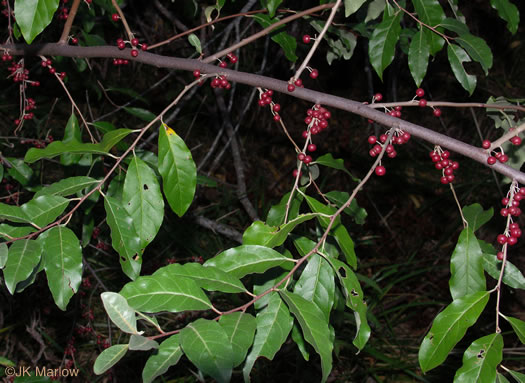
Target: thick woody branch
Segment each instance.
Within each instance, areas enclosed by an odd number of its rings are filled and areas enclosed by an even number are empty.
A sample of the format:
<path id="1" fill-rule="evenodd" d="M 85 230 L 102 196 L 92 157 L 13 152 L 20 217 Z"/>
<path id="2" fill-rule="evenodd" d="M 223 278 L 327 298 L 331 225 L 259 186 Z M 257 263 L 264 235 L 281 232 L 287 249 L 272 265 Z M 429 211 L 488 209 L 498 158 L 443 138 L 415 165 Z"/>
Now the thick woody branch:
<path id="1" fill-rule="evenodd" d="M 479 162 L 487 166 L 488 154 L 483 150 L 445 135 L 415 124 L 388 115 L 359 102 L 304 88 L 296 88 L 294 92 L 287 92 L 288 82 L 254 74 L 225 69 L 196 60 L 187 59 L 157 55 L 147 52 L 141 52 L 137 58 L 131 58 L 130 49 L 120 50 L 116 47 L 109 46 L 91 47 L 75 47 L 56 44 L 30 45 L 16 44 L 18 45 L 0 45 L 0 49 L 8 49 L 11 55 L 50 55 L 83 58 L 123 58 L 158 67 L 193 71 L 197 69 L 204 73 L 219 73 L 227 76 L 228 80 L 256 87 L 268 88 L 294 97 L 353 113 L 388 127 L 397 127 L 432 144 L 441 146 Z M 489 167 L 496 171 L 525 185 L 525 173 L 521 172 L 501 163 L 497 163 Z"/>

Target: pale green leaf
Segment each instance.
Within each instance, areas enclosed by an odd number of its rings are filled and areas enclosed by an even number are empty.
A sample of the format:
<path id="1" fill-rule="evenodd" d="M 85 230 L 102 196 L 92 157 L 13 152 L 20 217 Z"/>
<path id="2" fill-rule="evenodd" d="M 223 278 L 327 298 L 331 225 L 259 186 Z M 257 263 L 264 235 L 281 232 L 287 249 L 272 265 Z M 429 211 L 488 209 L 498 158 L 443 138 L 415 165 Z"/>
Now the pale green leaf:
<path id="1" fill-rule="evenodd" d="M 155 354 L 149 357 L 144 367 L 142 374 L 143 383 L 151 383 L 157 377 L 165 373 L 169 368 L 169 367 L 177 364 L 183 354 L 179 339 L 179 333 L 171 336 L 160 344 L 157 355 Z"/>
<path id="2" fill-rule="evenodd" d="M 344 0 L 345 13 L 345 17 L 348 17 L 357 11 L 366 1 L 367 0 Z"/>
<path id="3" fill-rule="evenodd" d="M 137 323 L 135 311 L 130 307 L 126 299 L 120 294 L 113 292 L 105 292 L 100 295 L 106 312 L 111 320 L 118 328 L 127 333 L 134 334 L 138 333 L 137 328 Z"/>
<path id="4" fill-rule="evenodd" d="M 507 285 L 513 288 L 525 290 L 525 278 L 519 269 L 513 264 L 507 260 L 502 281 Z M 501 270 L 502 262 L 498 260 L 496 254 L 484 254 L 483 259 L 483 266 L 485 270 L 492 277 L 498 281 L 500 273 Z"/>
<path id="5" fill-rule="evenodd" d="M 134 334 L 130 336 L 129 345 L 129 349 L 133 351 L 146 351 L 159 348 L 159 344 L 156 341 L 140 335 Z"/>
<path id="6" fill-rule="evenodd" d="M 232 355 L 233 367 L 236 367 L 242 363 L 246 357 L 246 355 L 253 342 L 256 329 L 256 320 L 252 315 L 239 312 L 235 312 L 230 314 L 224 315 L 219 319 L 219 323 L 224 330 L 231 345 L 232 349 Z"/>
<path id="7" fill-rule="evenodd" d="M 3 269 L 7 261 L 8 257 L 8 249 L 7 244 L 3 243 L 0 243 L 0 269 Z"/>
<path id="8" fill-rule="evenodd" d="M 99 355 L 95 361 L 94 365 L 93 370 L 96 375 L 100 375 L 115 365 L 119 360 L 123 358 L 126 353 L 128 349 L 128 344 L 117 344 L 119 345 L 114 345 L 106 349 Z"/>
<path id="9" fill-rule="evenodd" d="M 197 53 L 202 54 L 202 49 L 200 39 L 193 33 L 188 36 L 188 40 L 191 45 L 196 49 Z"/>
<path id="10" fill-rule="evenodd" d="M 25 239 L 15 241 L 10 247 L 8 251 L 9 256 L 3 270 L 5 284 L 10 293 L 14 294 L 18 283 L 24 281 L 31 276 L 35 269 L 39 264 L 42 251 L 40 241 Z"/>

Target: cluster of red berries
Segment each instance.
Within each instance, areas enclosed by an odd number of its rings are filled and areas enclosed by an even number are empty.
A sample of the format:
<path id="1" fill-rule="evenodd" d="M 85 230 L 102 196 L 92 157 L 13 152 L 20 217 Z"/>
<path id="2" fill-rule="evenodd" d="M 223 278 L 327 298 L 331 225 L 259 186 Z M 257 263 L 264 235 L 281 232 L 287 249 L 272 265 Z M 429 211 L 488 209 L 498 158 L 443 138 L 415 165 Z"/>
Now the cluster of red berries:
<path id="1" fill-rule="evenodd" d="M 369 151 L 369 155 L 372 157 L 375 157 L 379 155 L 384 147 L 386 153 L 389 158 L 395 158 L 397 155 L 394 145 L 401 145 L 405 144 L 409 141 L 411 137 L 410 133 L 404 131 L 400 129 L 395 129 L 392 138 L 391 142 L 387 142 L 388 138 L 389 131 L 382 134 L 378 138 L 374 135 L 369 136 L 367 140 L 369 144 L 374 145 Z M 376 167 L 374 171 L 376 175 L 381 176 L 386 175 L 386 168 L 380 164 Z"/>
<path id="2" fill-rule="evenodd" d="M 521 214 L 521 210 L 519 207 L 521 200 L 525 198 L 525 188 L 521 188 L 514 194 L 512 199 L 507 197 L 503 198 L 501 202 L 504 207 L 500 210 L 500 214 L 504 217 L 508 217 L 510 216 L 517 217 Z"/>
<path id="3" fill-rule="evenodd" d="M 29 80 L 29 71 L 25 68 L 23 59 L 18 62 L 12 62 L 8 69 L 10 73 L 9 77 L 11 77 L 15 83 L 20 83 L 23 102 L 23 106 L 22 115 L 18 118 L 14 120 L 15 126 L 20 126 L 24 120 L 30 120 L 34 118 L 34 114 L 32 110 L 36 109 L 36 104 L 34 99 L 25 97 L 25 90 L 28 85 L 36 87 L 40 86 L 40 81 L 33 81 Z M 2 58 L 4 62 L 12 61 L 13 57 L 4 51 Z"/>
<path id="4" fill-rule="evenodd" d="M 12 56 L 6 51 L 4 51 L 2 55 L 2 61 L 7 62 L 7 61 L 11 61 L 13 60 L 13 56 Z"/>
<path id="5" fill-rule="evenodd" d="M 104 349 L 106 349 L 110 347 L 110 344 L 108 339 L 103 339 L 103 337 L 99 334 L 97 334 L 97 345 L 98 345 Z"/>
<path id="6" fill-rule="evenodd" d="M 2 9 L 1 13 L 6 17 L 8 18 L 9 16 L 9 12 L 7 8 L 7 0 L 2 0 L 1 3 L 1 4 L 4 9 Z M 12 9 L 11 12 L 14 17 L 14 13 Z"/>
<path id="7" fill-rule="evenodd" d="M 210 82 L 210 86 L 213 88 L 220 88 L 228 90 L 231 89 L 231 83 L 228 81 L 226 76 L 225 75 L 221 75 L 215 78 Z"/>
<path id="8" fill-rule="evenodd" d="M 129 64 L 129 60 L 125 59 L 115 58 L 113 60 L 113 65 L 116 66 L 123 65 L 127 65 Z"/>
<path id="9" fill-rule="evenodd" d="M 508 155 L 504 154 L 504 153 L 500 146 L 500 151 L 492 151 L 487 159 L 487 163 L 490 165 L 494 165 L 497 162 L 506 163 L 509 159 Z M 522 139 L 517 135 L 509 139 L 509 140 L 514 146 L 518 146 L 522 144 Z M 490 149 L 492 144 L 490 140 L 484 140 L 482 143 L 482 147 L 485 149 Z M 510 128 L 511 131 L 516 128 Z"/>
<path id="10" fill-rule="evenodd" d="M 522 231 L 517 222 L 512 222 L 513 217 L 517 217 L 521 215 L 521 210 L 519 207 L 520 201 L 525 198 L 525 187 L 520 188 L 516 188 L 515 191 L 508 196 L 502 199 L 502 204 L 504 207 L 500 210 L 500 214 L 504 217 L 507 217 L 507 227 L 504 233 L 497 236 L 498 243 L 504 246 L 514 246 L 522 235 Z M 502 260 L 504 256 L 503 251 L 499 251 L 497 255 L 498 260 Z"/>
<path id="11" fill-rule="evenodd" d="M 65 348 L 64 353 L 66 356 L 68 355 L 72 357 L 74 357 L 75 352 L 76 354 L 76 349 L 74 346 L 75 338 L 73 335 L 68 342 Z"/>
<path id="12" fill-rule="evenodd" d="M 76 334 L 80 336 L 82 336 L 93 333 L 93 328 L 90 326 L 84 326 L 78 325 L 75 330 Z"/>
<path id="13" fill-rule="evenodd" d="M 89 276 L 82 279 L 82 286 L 85 288 L 91 288 L 92 286 L 90 277 Z"/>
<path id="14" fill-rule="evenodd" d="M 82 313 L 82 317 L 86 318 L 90 321 L 92 321 L 94 320 L 94 316 L 93 311 L 92 309 L 88 309 Z"/>
<path id="15" fill-rule="evenodd" d="M 399 105 L 394 107 L 394 108 L 390 110 L 387 108 L 385 108 L 385 113 L 386 113 L 393 117 L 400 118 L 401 114 L 402 106 L 399 106 Z M 372 98 L 372 104 L 376 102 L 381 102 L 383 99 L 383 95 L 380 93 L 376 93 Z M 375 121 L 371 120 L 367 120 L 370 122 L 368 123 L 372 123 Z"/>
<path id="16" fill-rule="evenodd" d="M 121 50 L 122 50 L 126 48 L 126 44 L 128 43 L 130 44 L 132 49 L 130 53 L 132 57 L 137 57 L 139 53 L 138 46 L 142 51 L 146 51 L 148 48 L 147 44 L 143 43 L 139 43 L 139 41 L 137 38 L 133 38 L 129 41 L 126 41 L 121 38 L 120 38 L 116 40 L 117 44 L 117 47 Z"/>
<path id="17" fill-rule="evenodd" d="M 258 101 L 258 105 L 262 107 L 269 105 L 271 111 L 273 115 L 273 119 L 276 121 L 280 121 L 281 117 L 280 118 L 279 112 L 281 109 L 281 105 L 272 101 L 273 91 L 274 90 L 267 90 L 263 92 L 260 88 L 259 100 Z"/>
<path id="18" fill-rule="evenodd" d="M 52 60 L 48 59 L 46 59 L 41 61 L 41 65 L 44 69 L 45 68 L 47 67 L 50 74 L 54 74 L 53 75 L 57 73 L 56 69 L 52 66 Z M 65 79 L 67 75 L 66 72 L 60 72 L 58 75 L 61 80 L 63 80 Z"/>
<path id="19" fill-rule="evenodd" d="M 238 62 L 238 58 L 235 54 L 231 53 L 229 53 L 228 52 L 227 57 L 231 64 L 234 64 Z M 226 60 L 220 60 L 219 67 L 223 68 L 227 68 L 228 64 Z"/>
<path id="20" fill-rule="evenodd" d="M 50 135 L 45 139 L 47 140 L 27 139 L 22 139 L 19 143 L 23 145 L 28 144 L 32 145 L 36 148 L 44 148 L 46 147 L 46 143 L 50 143 L 54 140 L 52 136 Z"/>
<path id="21" fill-rule="evenodd" d="M 312 135 L 317 135 L 322 131 L 328 128 L 328 121 L 331 117 L 331 112 L 325 108 L 318 104 L 314 104 L 313 108 L 307 110 L 307 115 L 304 120 L 305 124 L 307 124 L 307 130 L 303 131 L 302 134 L 303 138 L 307 139 L 310 133 Z"/>
<path id="22" fill-rule="evenodd" d="M 432 161 L 435 165 L 435 168 L 442 171 L 442 176 L 440 181 L 443 185 L 452 183 L 455 179 L 454 171 L 459 168 L 459 162 L 450 160 L 450 152 L 447 150 L 443 151 L 440 146 L 436 146 L 433 151 L 429 154 Z"/>

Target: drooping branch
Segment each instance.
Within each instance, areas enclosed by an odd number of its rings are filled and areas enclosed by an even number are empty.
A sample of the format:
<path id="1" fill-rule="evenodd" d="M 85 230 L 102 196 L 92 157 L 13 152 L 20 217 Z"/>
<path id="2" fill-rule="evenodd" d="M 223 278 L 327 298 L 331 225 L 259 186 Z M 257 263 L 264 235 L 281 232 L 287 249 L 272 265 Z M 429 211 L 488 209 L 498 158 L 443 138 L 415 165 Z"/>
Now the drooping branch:
<path id="1" fill-rule="evenodd" d="M 227 76 L 228 80 L 256 87 L 268 88 L 294 97 L 353 113 L 388 127 L 397 127 L 411 134 L 432 144 L 441 146 L 488 166 L 487 162 L 488 154 L 482 149 L 465 143 L 445 135 L 416 124 L 393 117 L 374 109 L 367 105 L 356 101 L 304 88 L 296 88 L 294 92 L 287 92 L 288 82 L 259 75 L 222 68 L 195 60 L 157 55 L 149 52 L 141 52 L 137 58 L 131 58 L 130 49 L 120 50 L 116 47 L 109 46 L 89 47 L 79 47 L 54 44 L 32 45 L 17 44 L 15 45 L 0 45 L 0 49 L 7 49 L 11 55 L 48 55 L 83 58 L 123 58 L 154 66 L 189 71 L 200 70 L 202 74 L 211 73 L 217 73 Z M 498 163 L 489 166 L 496 171 L 525 185 L 525 174 L 502 163 Z"/>

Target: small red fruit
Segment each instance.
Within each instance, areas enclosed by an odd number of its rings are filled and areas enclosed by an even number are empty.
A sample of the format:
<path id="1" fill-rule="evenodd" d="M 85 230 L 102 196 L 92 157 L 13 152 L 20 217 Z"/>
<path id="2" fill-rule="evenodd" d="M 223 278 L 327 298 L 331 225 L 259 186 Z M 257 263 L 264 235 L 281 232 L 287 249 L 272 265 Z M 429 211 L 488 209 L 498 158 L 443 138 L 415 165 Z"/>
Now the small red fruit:
<path id="1" fill-rule="evenodd" d="M 441 109 L 437 108 L 435 108 L 433 112 L 434 116 L 436 117 L 440 117 L 442 113 Z"/>
<path id="2" fill-rule="evenodd" d="M 288 84 L 287 90 L 290 92 L 293 92 L 295 89 L 295 85 L 291 84 Z"/>
<path id="3" fill-rule="evenodd" d="M 311 39 L 312 38 L 308 35 L 303 35 L 302 40 L 304 41 L 302 42 L 306 44 L 310 43 Z"/>
<path id="4" fill-rule="evenodd" d="M 420 98 L 424 96 L 425 94 L 424 90 L 422 88 L 418 88 L 416 91 L 416 93 L 417 97 L 421 97 Z"/>
<path id="5" fill-rule="evenodd" d="M 313 152 L 316 151 L 317 148 L 315 144 L 309 144 L 307 148 L 309 152 Z"/>
<path id="6" fill-rule="evenodd" d="M 137 57 L 139 53 L 137 49 L 132 49 L 131 52 L 131 56 L 133 57 Z"/>
<path id="7" fill-rule="evenodd" d="M 483 140 L 482 144 L 482 148 L 485 149 L 489 149 L 491 145 L 491 141 L 489 140 Z"/>
<path id="8" fill-rule="evenodd" d="M 111 17 L 114 22 L 116 22 L 120 20 L 120 16 L 116 13 L 113 13 Z"/>
<path id="9" fill-rule="evenodd" d="M 375 101 L 379 101 L 378 102 L 382 101 L 383 97 L 381 93 L 376 93 L 373 97 Z"/>
<path id="10" fill-rule="evenodd" d="M 375 174 L 379 176 L 384 176 L 386 174 L 386 170 L 385 167 L 380 165 L 375 168 Z"/>

